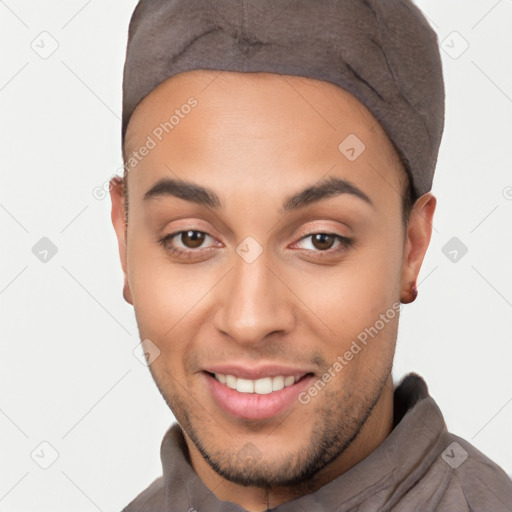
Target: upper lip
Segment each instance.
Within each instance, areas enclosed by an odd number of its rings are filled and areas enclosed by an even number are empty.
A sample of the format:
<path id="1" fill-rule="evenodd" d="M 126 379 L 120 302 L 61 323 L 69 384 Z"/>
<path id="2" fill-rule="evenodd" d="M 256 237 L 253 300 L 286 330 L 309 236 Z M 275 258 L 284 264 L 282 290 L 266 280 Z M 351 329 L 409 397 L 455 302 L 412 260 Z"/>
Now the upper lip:
<path id="1" fill-rule="evenodd" d="M 256 380 L 267 377 L 287 376 L 302 377 L 308 373 L 312 372 L 308 369 L 279 365 L 266 364 L 255 367 L 244 366 L 239 364 L 233 364 L 223 363 L 225 364 L 214 365 L 203 368 L 204 371 L 216 374 L 232 375 L 238 378 L 242 378 L 252 380 Z"/>

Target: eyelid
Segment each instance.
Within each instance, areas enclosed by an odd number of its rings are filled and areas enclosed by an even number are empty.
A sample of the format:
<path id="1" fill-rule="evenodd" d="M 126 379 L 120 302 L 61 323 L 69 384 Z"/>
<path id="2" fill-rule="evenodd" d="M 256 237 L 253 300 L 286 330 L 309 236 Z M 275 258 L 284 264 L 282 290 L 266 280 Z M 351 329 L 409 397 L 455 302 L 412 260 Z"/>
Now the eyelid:
<path id="1" fill-rule="evenodd" d="M 331 234 L 346 238 L 350 238 L 352 235 L 352 229 L 347 225 L 339 221 L 312 221 L 304 224 L 296 231 L 294 233 L 293 237 L 301 238 L 309 235 L 321 233 Z M 337 227 L 332 226 L 334 222 Z"/>

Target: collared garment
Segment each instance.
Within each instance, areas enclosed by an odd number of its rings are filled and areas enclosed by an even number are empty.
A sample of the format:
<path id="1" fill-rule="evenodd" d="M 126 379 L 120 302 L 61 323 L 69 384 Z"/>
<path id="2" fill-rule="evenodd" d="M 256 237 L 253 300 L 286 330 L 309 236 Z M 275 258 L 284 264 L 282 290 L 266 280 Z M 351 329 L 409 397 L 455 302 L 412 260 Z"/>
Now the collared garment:
<path id="1" fill-rule="evenodd" d="M 314 492 L 270 509 L 276 512 L 387 512 L 512 512 L 512 481 L 502 469 L 468 442 L 448 431 L 440 409 L 430 395 L 423 379 L 412 372 L 404 378 L 394 393 L 394 428 L 385 440 L 369 455 L 346 472 Z M 191 466 L 183 434 L 178 424 L 173 424 L 165 434 L 161 447 L 163 476 L 157 479 L 121 512 L 247 512 L 243 508 L 231 502 L 221 501 L 204 485 Z"/>

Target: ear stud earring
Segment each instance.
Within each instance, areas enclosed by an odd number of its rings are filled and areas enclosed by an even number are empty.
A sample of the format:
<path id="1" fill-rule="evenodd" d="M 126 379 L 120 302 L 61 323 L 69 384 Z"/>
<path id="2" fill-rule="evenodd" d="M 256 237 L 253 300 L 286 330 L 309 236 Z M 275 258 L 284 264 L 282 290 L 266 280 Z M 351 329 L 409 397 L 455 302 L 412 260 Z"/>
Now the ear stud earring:
<path id="1" fill-rule="evenodd" d="M 418 292 L 417 287 L 415 282 L 411 282 L 410 285 L 409 289 L 404 293 L 402 293 L 400 299 L 401 303 L 406 304 L 411 303 L 417 298 Z"/>

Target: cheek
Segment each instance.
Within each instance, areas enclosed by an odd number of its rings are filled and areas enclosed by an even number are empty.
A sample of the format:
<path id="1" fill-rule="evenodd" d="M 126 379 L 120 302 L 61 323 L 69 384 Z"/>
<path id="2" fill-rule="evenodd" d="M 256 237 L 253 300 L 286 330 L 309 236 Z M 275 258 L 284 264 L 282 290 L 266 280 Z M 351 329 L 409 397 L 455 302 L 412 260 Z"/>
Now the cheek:
<path id="1" fill-rule="evenodd" d="M 360 306 L 366 304 L 365 308 L 371 315 L 380 314 L 382 307 L 388 308 L 398 297 L 403 253 L 403 240 L 399 225 L 393 229 L 382 228 L 379 233 L 362 247 L 348 278 L 352 284 L 353 292 L 353 300 Z"/>
<path id="2" fill-rule="evenodd" d="M 337 356 L 349 350 L 353 341 L 359 341 L 362 356 L 353 357 L 359 361 L 377 358 L 392 352 L 398 326 L 400 270 L 402 261 L 401 238 L 395 235 L 391 240 L 385 236 L 375 236 L 366 246 L 360 245 L 352 252 L 336 267 L 323 267 L 312 268 L 311 272 L 295 276 L 292 282 L 297 283 L 294 289 L 309 311 L 315 314 L 311 317 L 319 329 L 318 333 L 325 342 L 325 349 L 331 354 L 327 357 L 334 361 Z M 350 365 L 354 369 L 357 365 Z"/>
<path id="3" fill-rule="evenodd" d="M 201 270 L 195 265 L 181 265 L 171 262 L 165 251 L 156 243 L 139 237 L 136 242 L 128 246 L 128 278 L 138 325 L 141 337 L 157 340 L 162 351 L 180 351 L 186 339 L 191 339 L 192 332 L 199 324 L 206 298 L 218 279 L 217 274 L 205 266 Z"/>
<path id="4" fill-rule="evenodd" d="M 184 305 L 182 289 L 183 283 L 178 283 L 170 273 L 171 267 L 165 257 L 165 253 L 152 241 L 145 239 L 143 234 L 138 236 L 132 236 L 133 243 L 128 242 L 128 279 L 141 336 L 148 338 L 161 340 L 176 323 L 179 317 L 184 315 L 183 309 Z"/>
<path id="5" fill-rule="evenodd" d="M 391 244 L 385 240 L 373 237 L 371 243 L 351 249 L 344 259 L 338 265 L 329 267 L 311 267 L 311 271 L 302 273 L 293 280 L 300 297 L 315 311 L 324 312 L 335 324 L 339 322 L 350 322 L 359 319 L 377 317 L 382 312 L 382 308 L 387 309 L 398 298 L 402 257 L 401 242 L 398 238 Z"/>

